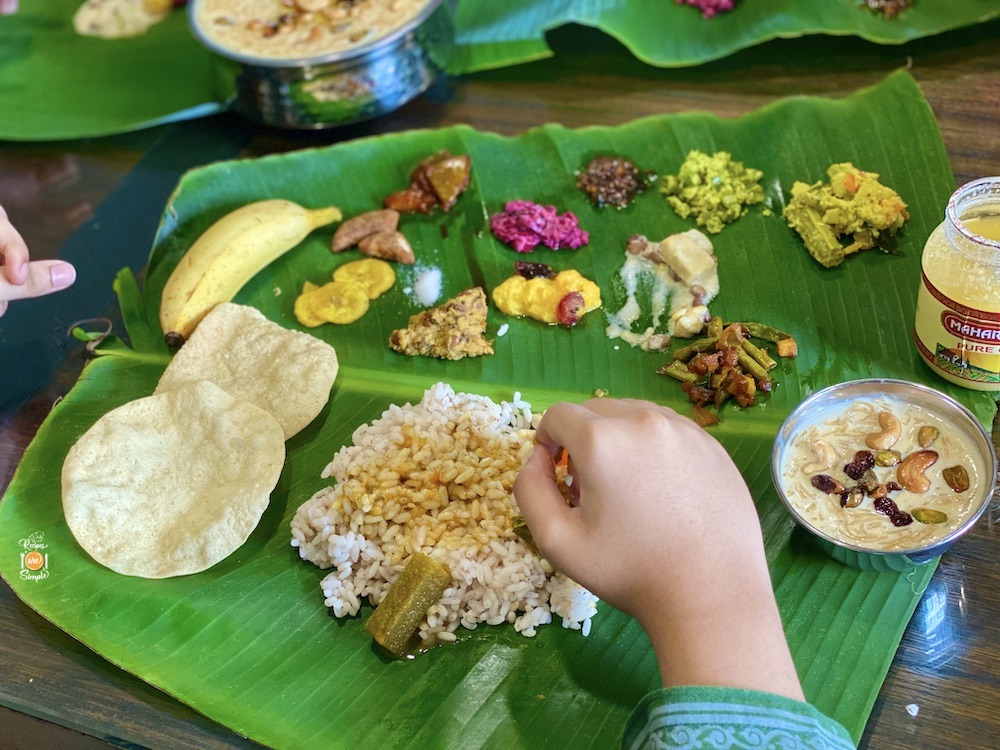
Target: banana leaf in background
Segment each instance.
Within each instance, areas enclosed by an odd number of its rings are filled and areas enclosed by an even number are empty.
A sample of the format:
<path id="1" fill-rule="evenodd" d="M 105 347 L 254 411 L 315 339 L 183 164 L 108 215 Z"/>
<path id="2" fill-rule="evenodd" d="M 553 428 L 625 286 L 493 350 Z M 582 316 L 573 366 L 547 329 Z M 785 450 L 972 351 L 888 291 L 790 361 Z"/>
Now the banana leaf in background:
<path id="1" fill-rule="evenodd" d="M 823 34 L 830 36 L 856 35 L 879 44 L 897 44 L 1000 17 L 1000 5 L 994 0 L 916 0 L 915 6 L 895 20 L 883 20 L 859 5 L 859 0 L 738 0 L 735 11 L 706 20 L 692 7 L 676 5 L 673 0 L 459 0 L 453 1 L 458 49 L 448 72 L 455 75 L 521 63 L 552 55 L 544 37 L 546 31 L 573 23 L 596 27 L 622 42 L 639 60 L 661 67 L 691 66 L 717 59 L 771 39 Z M 233 94 L 213 82 L 209 55 L 188 32 L 182 9 L 138 38 L 112 41 L 79 37 L 72 29 L 71 16 L 83 0 L 29 0 L 16 15 L 0 19 L 0 140 L 50 140 L 106 135 L 219 112 Z"/>
<path id="2" fill-rule="evenodd" d="M 1000 5 L 993 0 L 915 0 L 912 7 L 893 20 L 885 19 L 869 11 L 862 0 L 736 0 L 734 10 L 705 20 L 698 9 L 669 0 L 512 0 L 501 2 L 471 2 L 460 0 L 456 12 L 457 54 L 449 72 L 462 73 L 506 66 L 552 55 L 544 37 L 545 32 L 570 23 L 594 27 L 619 40 L 640 60 L 659 67 L 680 67 L 700 64 L 773 39 L 822 34 L 833 36 L 853 35 L 880 44 L 898 44 L 1000 17 Z"/>
<path id="3" fill-rule="evenodd" d="M 73 29 L 72 16 L 84 0 L 26 0 L 14 16 L 0 16 L 0 139 L 36 141 L 98 136 L 126 132 L 167 122 L 215 114 L 226 107 L 212 90 L 210 54 L 191 37 L 183 10 L 175 11 L 165 21 L 150 28 L 145 34 L 131 39 L 109 40 L 79 36 Z"/>
<path id="4" fill-rule="evenodd" d="M 25 603 L 109 660 L 241 734 L 275 747 L 494 748 L 614 748 L 633 705 L 658 682 L 656 665 L 643 632 L 630 618 L 601 603 L 589 637 L 552 623 L 529 640 L 504 627 L 483 626 L 410 661 L 385 660 L 373 646 L 360 617 L 338 621 L 328 616 L 318 583 L 326 573 L 300 560 L 289 544 L 289 521 L 299 505 L 327 483 L 319 472 L 358 425 L 378 417 L 390 404 L 416 400 L 437 380 L 497 399 L 519 393 L 538 410 L 559 399 L 582 400 L 600 386 L 616 396 L 644 396 L 688 412 L 679 384 L 654 372 L 665 359 L 605 338 L 603 313 L 593 312 L 572 329 L 509 318 L 491 308 L 488 334 L 508 323 L 493 356 L 454 362 L 398 356 L 385 346 L 389 333 L 420 308 L 406 293 L 412 268 L 354 325 L 311 329 L 337 348 L 342 368 L 328 406 L 312 425 L 289 441 L 286 465 L 261 524 L 237 553 L 202 574 L 156 581 L 119 576 L 94 563 L 75 543 L 60 512 L 60 467 L 73 441 L 113 406 L 151 393 L 169 357 L 159 340 L 156 304 L 168 274 L 195 237 L 226 212 L 251 200 L 280 196 L 312 206 L 335 203 L 349 216 L 379 206 L 384 195 L 404 186 L 413 164 L 440 147 L 473 156 L 473 182 L 449 215 L 405 216 L 401 224 L 423 264 L 442 268 L 445 297 L 478 283 L 489 289 L 511 274 L 516 254 L 485 231 L 487 217 L 509 199 L 527 198 L 576 212 L 591 243 L 578 251 L 537 251 L 530 259 L 579 270 L 601 285 L 607 310 L 623 302 L 614 281 L 628 235 L 640 231 L 655 239 L 690 228 L 653 189 L 623 211 L 596 210 L 575 186 L 572 172 L 596 154 L 620 153 L 661 174 L 676 170 L 689 149 L 726 150 L 763 171 L 769 217 L 759 207 L 713 237 L 720 262 L 721 292 L 711 309 L 726 319 L 755 319 L 793 332 L 801 353 L 777 367 L 775 393 L 754 409 L 727 408 L 712 432 L 733 456 L 750 486 L 759 510 L 775 589 L 792 651 L 809 700 L 860 735 L 900 637 L 936 565 L 931 564 L 904 574 L 863 572 L 835 563 L 792 526 L 770 482 L 769 453 L 781 421 L 800 400 L 831 383 L 862 377 L 897 377 L 922 381 L 953 394 L 988 425 L 996 408 L 989 395 L 950 387 L 919 362 L 910 338 L 922 246 L 955 186 L 935 121 L 913 78 L 902 71 L 844 100 L 791 98 L 734 121 L 699 113 L 649 118 L 618 127 L 572 130 L 549 125 L 510 139 L 463 127 L 389 135 L 255 160 L 218 163 L 187 173 L 164 212 L 142 297 L 126 271 L 116 282 L 132 348 L 112 340 L 41 426 L 0 505 L 0 572 Z M 878 173 L 907 200 L 912 217 L 901 235 L 897 256 L 867 250 L 832 270 L 815 264 L 779 215 L 792 181 L 820 179 L 829 164 L 842 159 Z M 236 297 L 287 327 L 298 328 L 292 313 L 293 298 L 305 280 L 320 281 L 359 253 L 330 254 L 331 229 L 319 231 L 255 277 Z M 17 541 L 42 532 L 51 574 L 43 580 L 24 580 Z M 693 496 L 709 477 L 690 477 Z"/>

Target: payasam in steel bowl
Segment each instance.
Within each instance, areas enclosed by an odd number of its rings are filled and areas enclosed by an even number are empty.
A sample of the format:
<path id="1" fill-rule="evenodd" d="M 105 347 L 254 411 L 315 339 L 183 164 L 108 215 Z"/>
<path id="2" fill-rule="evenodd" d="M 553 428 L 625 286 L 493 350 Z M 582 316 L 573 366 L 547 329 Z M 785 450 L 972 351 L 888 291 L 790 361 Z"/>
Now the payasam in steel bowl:
<path id="1" fill-rule="evenodd" d="M 839 561 L 867 570 L 901 570 L 936 559 L 971 529 L 993 500 L 997 479 L 997 457 L 989 435 L 972 413 L 951 397 L 921 384 L 889 379 L 864 379 L 830 386 L 806 399 L 785 420 L 776 437 L 772 453 L 772 479 L 781 499 L 798 524 L 811 532 L 824 550 Z"/>
<path id="2" fill-rule="evenodd" d="M 235 111 L 251 119 L 271 126 L 296 129 L 319 129 L 360 122 L 393 112 L 425 91 L 450 61 L 454 46 L 454 33 L 450 9 L 440 0 L 192 0 L 188 5 L 188 22 L 194 37 L 214 54 L 214 85 Z"/>

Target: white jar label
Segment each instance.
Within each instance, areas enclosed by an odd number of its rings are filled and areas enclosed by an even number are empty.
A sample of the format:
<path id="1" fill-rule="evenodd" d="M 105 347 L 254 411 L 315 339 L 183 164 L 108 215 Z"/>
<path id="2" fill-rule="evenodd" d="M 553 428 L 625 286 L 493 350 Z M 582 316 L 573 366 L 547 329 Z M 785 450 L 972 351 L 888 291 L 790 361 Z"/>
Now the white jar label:
<path id="1" fill-rule="evenodd" d="M 981 311 L 961 304 L 942 293 L 922 273 L 922 282 L 918 292 L 914 330 L 916 345 L 923 359 L 943 377 L 952 382 L 979 390 L 1000 390 L 1000 313 Z"/>

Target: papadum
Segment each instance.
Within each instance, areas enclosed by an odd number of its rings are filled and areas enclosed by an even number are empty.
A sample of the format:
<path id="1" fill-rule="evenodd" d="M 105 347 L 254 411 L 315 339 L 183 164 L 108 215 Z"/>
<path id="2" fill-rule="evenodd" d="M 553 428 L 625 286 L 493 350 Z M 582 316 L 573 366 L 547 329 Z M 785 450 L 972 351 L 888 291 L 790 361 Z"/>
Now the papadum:
<path id="1" fill-rule="evenodd" d="M 147 578 L 163 578 L 197 573 L 211 567 L 239 548 L 258 524 L 281 473 L 285 455 L 283 430 L 277 421 L 262 408 L 233 397 L 209 381 L 188 383 L 170 392 L 133 400 L 106 413 L 71 448 L 62 467 L 62 497 L 64 513 L 72 534 L 87 553 L 99 563 L 119 573 Z"/>
<path id="2" fill-rule="evenodd" d="M 283 427 L 286 440 L 299 432 L 319 414 L 327 402 L 338 371 L 338 359 L 333 347 L 312 335 L 287 329 L 270 321 L 254 308 L 234 303 L 220 303 L 204 318 L 191 336 L 177 352 L 161 377 L 154 393 L 159 394 L 194 380 L 210 380 L 234 397 L 247 400 L 271 413 Z"/>

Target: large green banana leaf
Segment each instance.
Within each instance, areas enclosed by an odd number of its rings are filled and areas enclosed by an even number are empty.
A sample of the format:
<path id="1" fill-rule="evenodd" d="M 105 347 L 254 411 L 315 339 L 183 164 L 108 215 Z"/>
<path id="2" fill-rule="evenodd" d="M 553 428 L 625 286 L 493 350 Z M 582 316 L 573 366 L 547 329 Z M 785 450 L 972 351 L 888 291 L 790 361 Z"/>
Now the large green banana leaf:
<path id="1" fill-rule="evenodd" d="M 260 526 L 233 556 L 199 575 L 156 581 L 119 576 L 94 563 L 75 543 L 60 513 L 60 466 L 73 441 L 113 406 L 150 393 L 169 356 L 160 341 L 155 307 L 166 277 L 195 237 L 224 213 L 251 200 L 281 196 L 307 205 L 340 204 L 346 216 L 378 206 L 385 194 L 403 186 L 416 161 L 441 147 L 473 156 L 473 182 L 449 215 L 406 216 L 401 225 L 423 264 L 442 268 L 446 296 L 478 283 L 489 289 L 511 274 L 516 254 L 484 232 L 487 216 L 509 199 L 530 198 L 576 212 L 592 241 L 578 252 L 536 252 L 532 259 L 578 269 L 601 285 L 607 309 L 623 301 L 614 283 L 627 236 L 638 231 L 655 238 L 689 228 L 653 190 L 621 212 L 594 209 L 574 186 L 573 171 L 597 153 L 620 153 L 661 174 L 676 169 L 689 149 L 726 150 L 763 171 L 770 217 L 755 209 L 715 237 L 722 288 L 712 310 L 727 319 L 758 319 L 795 333 L 800 356 L 780 363 L 775 392 L 757 408 L 724 410 L 714 432 L 741 468 L 759 508 L 774 583 L 790 645 L 809 700 L 859 736 L 906 624 L 933 572 L 934 563 L 904 574 L 863 572 L 830 560 L 791 524 L 770 482 L 769 453 L 780 422 L 800 400 L 830 383 L 878 375 L 923 381 L 952 393 L 989 424 L 996 407 L 989 395 L 948 387 L 919 362 L 910 337 L 922 247 L 955 185 L 932 113 L 912 78 L 903 71 L 844 100 L 789 99 L 734 121 L 697 113 L 651 118 L 618 127 L 571 130 L 549 125 L 510 139 L 463 127 L 389 135 L 256 160 L 218 163 L 186 174 L 163 215 L 142 298 L 124 272 L 117 281 L 132 348 L 111 341 L 41 426 L 0 505 L 0 572 L 25 603 L 111 661 L 246 736 L 275 747 L 382 748 L 605 748 L 615 746 L 631 707 L 658 681 L 655 662 L 640 627 L 602 603 L 588 638 L 553 623 L 528 640 L 506 627 L 482 626 L 453 646 L 437 648 L 411 661 L 386 660 L 373 647 L 360 618 L 337 621 L 328 616 L 318 584 L 325 572 L 299 560 L 289 543 L 289 521 L 298 505 L 326 483 L 319 472 L 357 426 L 378 416 L 390 404 L 416 399 L 435 381 L 502 399 L 518 391 L 538 409 L 559 399 L 582 400 L 599 386 L 618 396 L 640 396 L 688 410 L 677 383 L 654 373 L 665 358 L 607 340 L 600 311 L 570 330 L 489 312 L 489 334 L 508 324 L 493 356 L 454 362 L 400 356 L 386 347 L 388 333 L 419 309 L 404 293 L 408 273 L 353 326 L 312 329 L 337 348 L 343 366 L 328 406 L 311 426 L 290 441 L 284 471 Z M 912 216 L 900 238 L 898 256 L 867 251 L 832 270 L 817 266 L 779 216 L 792 181 L 820 179 L 829 164 L 843 159 L 877 172 L 907 200 Z M 321 230 L 256 276 L 236 297 L 284 325 L 297 328 L 291 309 L 296 290 L 357 255 L 328 253 L 330 230 Z M 39 533 L 48 553 L 47 578 L 23 576 L 19 542 Z M 692 498 L 710 477 L 691 476 Z"/>
<path id="2" fill-rule="evenodd" d="M 84 0 L 30 0 L 20 3 L 18 14 L 0 17 L 0 139 L 21 140 L 51 140 L 105 135 L 133 130 L 175 120 L 208 115 L 225 109 L 212 88 L 210 54 L 192 39 L 183 12 L 176 12 L 138 37 L 118 41 L 79 36 L 72 27 L 72 15 Z"/>
<path id="3" fill-rule="evenodd" d="M 544 38 L 545 32 L 570 23 L 594 27 L 621 41 L 636 57 L 655 66 L 670 67 L 697 65 L 770 40 L 820 34 L 835 36 L 854 35 L 879 44 L 897 44 L 1000 17 L 1000 5 L 994 0 L 915 0 L 913 7 L 891 21 L 870 12 L 861 0 L 736 0 L 734 10 L 705 20 L 697 9 L 669 0 L 511 0 L 501 3 L 460 2 L 455 16 L 460 43 L 452 71 L 467 72 L 504 66 L 552 55 Z"/>
<path id="4" fill-rule="evenodd" d="M 221 111 L 234 92 L 213 83 L 210 56 L 187 31 L 184 12 L 175 12 L 171 18 L 137 38 L 112 41 L 80 37 L 72 30 L 71 17 L 83 0 L 29 0 L 16 15 L 0 19 L 0 140 L 50 140 L 106 135 Z M 832 36 L 855 35 L 880 44 L 897 44 L 1000 17 L 998 0 L 917 0 L 915 7 L 893 21 L 882 20 L 859 6 L 858 0 L 739 0 L 735 11 L 706 21 L 695 8 L 678 6 L 671 0 L 461 0 L 455 3 L 457 52 L 448 72 L 461 74 L 525 62 L 552 54 L 545 40 L 545 31 L 575 23 L 598 28 L 619 40 L 641 60 L 662 67 L 694 66 L 773 39 L 822 34 Z"/>

